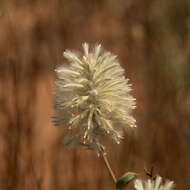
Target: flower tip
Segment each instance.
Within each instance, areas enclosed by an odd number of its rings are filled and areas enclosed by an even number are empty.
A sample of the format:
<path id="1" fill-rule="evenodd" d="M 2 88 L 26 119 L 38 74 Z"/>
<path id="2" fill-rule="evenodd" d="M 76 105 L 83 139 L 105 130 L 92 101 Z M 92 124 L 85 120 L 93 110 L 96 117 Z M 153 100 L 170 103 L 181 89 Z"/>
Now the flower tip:
<path id="1" fill-rule="evenodd" d="M 88 43 L 84 42 L 82 45 L 84 50 L 85 56 L 88 56 L 89 48 L 89 47 Z"/>

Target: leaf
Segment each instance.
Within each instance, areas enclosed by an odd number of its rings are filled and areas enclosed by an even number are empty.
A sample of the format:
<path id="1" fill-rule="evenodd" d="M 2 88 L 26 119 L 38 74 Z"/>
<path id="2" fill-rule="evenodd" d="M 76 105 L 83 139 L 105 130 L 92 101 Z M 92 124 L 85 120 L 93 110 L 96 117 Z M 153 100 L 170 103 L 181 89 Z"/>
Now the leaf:
<path id="1" fill-rule="evenodd" d="M 117 180 L 116 184 L 116 188 L 117 190 L 121 190 L 123 188 L 131 181 L 136 177 L 136 173 L 130 172 L 128 172 L 126 173 Z"/>

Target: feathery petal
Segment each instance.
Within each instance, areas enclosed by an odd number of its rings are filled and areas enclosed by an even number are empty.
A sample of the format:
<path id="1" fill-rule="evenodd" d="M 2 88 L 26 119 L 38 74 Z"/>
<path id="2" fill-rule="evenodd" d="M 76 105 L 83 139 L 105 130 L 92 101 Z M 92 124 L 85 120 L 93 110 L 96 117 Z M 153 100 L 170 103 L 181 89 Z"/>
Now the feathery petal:
<path id="1" fill-rule="evenodd" d="M 164 183 L 162 183 L 162 177 L 158 176 L 155 176 L 157 177 L 153 180 L 147 179 L 149 180 L 145 181 L 139 180 L 140 179 L 135 180 L 134 185 L 135 189 L 138 190 L 172 190 L 174 187 L 174 183 L 173 181 L 169 181 L 169 180 Z"/>
<path id="2" fill-rule="evenodd" d="M 89 147 L 97 147 L 100 142 L 101 137 L 109 136 L 118 144 L 122 138 L 122 129 L 135 126 L 135 119 L 130 115 L 131 110 L 135 108 L 135 99 L 128 93 L 131 91 L 131 87 L 124 75 L 124 70 L 120 65 L 115 55 L 102 49 L 101 45 L 96 45 L 91 52 L 88 43 L 83 43 L 84 54 L 82 57 L 67 49 L 64 53 L 64 57 L 70 62 L 70 65 L 59 67 L 55 70 L 58 78 L 55 84 L 56 85 L 55 92 L 56 95 L 55 100 L 55 107 L 56 113 L 54 118 L 56 126 L 62 126 L 67 128 L 73 130 L 72 137 L 68 139 L 66 144 L 70 144 L 72 140 L 77 144 L 85 144 L 95 145 Z"/>

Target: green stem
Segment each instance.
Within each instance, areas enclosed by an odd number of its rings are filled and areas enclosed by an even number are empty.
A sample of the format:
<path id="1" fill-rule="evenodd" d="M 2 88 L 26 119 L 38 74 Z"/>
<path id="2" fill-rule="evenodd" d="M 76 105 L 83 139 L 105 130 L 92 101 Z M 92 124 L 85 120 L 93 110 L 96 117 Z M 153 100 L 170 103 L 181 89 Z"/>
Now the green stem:
<path id="1" fill-rule="evenodd" d="M 103 148 L 102 147 L 98 148 L 100 149 L 100 152 L 103 159 L 105 165 L 108 170 L 109 173 L 114 183 L 115 185 L 117 181 L 117 180 L 113 171 L 107 158 L 106 153 L 105 153 Z"/>

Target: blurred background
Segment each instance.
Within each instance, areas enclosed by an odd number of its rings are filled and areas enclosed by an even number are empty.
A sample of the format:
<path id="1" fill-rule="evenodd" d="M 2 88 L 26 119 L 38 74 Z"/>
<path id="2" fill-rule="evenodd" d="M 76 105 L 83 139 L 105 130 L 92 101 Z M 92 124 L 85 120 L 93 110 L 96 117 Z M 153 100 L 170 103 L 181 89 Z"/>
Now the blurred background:
<path id="1" fill-rule="evenodd" d="M 154 175 L 158 174 L 167 179 L 174 180 L 178 190 L 187 189 L 190 185 L 190 48 L 190 0 L 184 0 L 105 0 L 0 0 L 0 7 L 0 190 L 61 190 L 65 189 L 70 190 L 106 190 L 115 188 L 101 159 L 92 151 L 82 148 L 78 148 L 74 150 L 69 150 L 62 146 L 63 133 L 61 129 L 57 129 L 52 125 L 55 74 L 54 70 L 57 66 L 66 62 L 61 55 L 65 49 L 72 49 L 81 50 L 81 45 L 85 41 L 91 44 L 100 43 L 108 50 L 118 55 L 121 65 L 126 69 L 126 74 L 133 86 L 132 94 L 137 100 L 137 108 L 134 113 L 137 120 L 138 129 L 127 130 L 125 138 L 120 145 L 111 144 L 108 148 L 108 157 L 118 178 L 126 171 L 131 171 L 139 173 L 139 178 L 146 178 L 144 167 L 149 169 L 154 165 Z M 127 189 L 133 189 L 132 185 Z"/>

